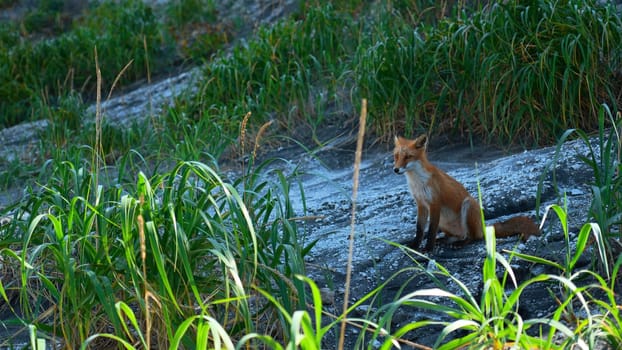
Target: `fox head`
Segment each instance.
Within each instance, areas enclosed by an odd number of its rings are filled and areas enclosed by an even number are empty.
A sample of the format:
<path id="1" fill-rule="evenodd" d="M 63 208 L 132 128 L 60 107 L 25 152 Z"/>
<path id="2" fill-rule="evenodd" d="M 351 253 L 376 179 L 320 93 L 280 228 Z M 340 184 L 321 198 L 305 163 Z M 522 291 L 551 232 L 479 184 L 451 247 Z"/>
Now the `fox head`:
<path id="1" fill-rule="evenodd" d="M 396 136 L 395 138 L 394 159 L 394 172 L 397 174 L 401 174 L 413 170 L 419 160 L 426 159 L 426 152 L 428 139 L 426 135 L 422 135 L 413 140 L 408 139 Z"/>

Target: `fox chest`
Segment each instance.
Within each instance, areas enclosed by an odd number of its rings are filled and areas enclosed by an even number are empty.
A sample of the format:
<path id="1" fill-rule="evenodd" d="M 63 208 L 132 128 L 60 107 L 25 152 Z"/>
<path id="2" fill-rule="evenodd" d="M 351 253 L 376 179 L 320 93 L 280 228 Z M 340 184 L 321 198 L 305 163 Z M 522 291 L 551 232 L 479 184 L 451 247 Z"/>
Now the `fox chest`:
<path id="1" fill-rule="evenodd" d="M 418 205 L 422 205 L 429 206 L 429 203 L 432 202 L 433 196 L 433 189 L 430 183 L 432 177 L 432 173 L 425 169 L 420 162 L 415 162 L 409 165 L 409 170 L 406 174 L 406 176 L 410 192 L 418 203 Z"/>

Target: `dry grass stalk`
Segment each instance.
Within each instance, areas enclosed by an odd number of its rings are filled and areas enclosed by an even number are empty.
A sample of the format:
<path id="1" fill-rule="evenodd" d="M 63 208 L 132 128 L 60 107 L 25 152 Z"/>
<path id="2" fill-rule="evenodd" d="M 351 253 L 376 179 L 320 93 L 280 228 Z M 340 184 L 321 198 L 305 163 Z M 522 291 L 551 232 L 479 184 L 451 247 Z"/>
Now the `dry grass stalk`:
<path id="1" fill-rule="evenodd" d="M 242 121 L 240 127 L 240 140 L 239 138 L 240 150 L 241 154 L 240 155 L 241 157 L 244 156 L 245 151 L 246 133 L 246 129 L 248 121 L 249 120 L 252 113 L 249 110 L 245 116 Z"/>
<path id="2" fill-rule="evenodd" d="M 270 120 L 262 125 L 259 130 L 255 138 L 254 148 L 252 153 L 252 157 L 254 161 L 256 159 L 257 151 L 259 147 L 259 143 L 261 139 L 261 138 L 267 129 L 268 127 L 272 125 L 274 121 Z"/>
<path id="3" fill-rule="evenodd" d="M 134 60 L 132 59 L 125 65 L 117 75 L 115 78 L 111 87 L 108 94 L 107 99 L 108 100 L 110 99 L 114 90 L 120 79 L 120 78 L 131 65 L 132 64 Z"/>
<path id="4" fill-rule="evenodd" d="M 359 127 L 355 157 L 353 180 L 352 200 L 351 221 L 350 225 L 351 231 L 349 237 L 349 246 L 346 270 L 346 276 L 344 296 L 343 307 L 343 317 L 341 325 L 339 341 L 339 349 L 342 350 L 344 347 L 345 333 L 349 294 L 354 246 L 356 209 L 356 204 L 358 192 L 360 167 L 362 155 L 362 151 L 365 132 L 365 128 L 367 113 L 367 99 L 362 99 L 361 113 L 359 121 Z"/>
<path id="5" fill-rule="evenodd" d="M 150 293 L 147 287 L 146 257 L 146 241 L 145 232 L 144 228 L 145 224 L 142 214 L 137 215 L 137 221 L 139 234 L 140 250 L 142 266 L 143 277 L 145 282 L 144 298 L 145 304 L 145 320 L 146 340 L 148 350 L 150 347 L 150 340 L 151 320 L 149 300 Z M 141 207 L 144 203 L 144 199 L 141 194 L 140 203 Z"/>

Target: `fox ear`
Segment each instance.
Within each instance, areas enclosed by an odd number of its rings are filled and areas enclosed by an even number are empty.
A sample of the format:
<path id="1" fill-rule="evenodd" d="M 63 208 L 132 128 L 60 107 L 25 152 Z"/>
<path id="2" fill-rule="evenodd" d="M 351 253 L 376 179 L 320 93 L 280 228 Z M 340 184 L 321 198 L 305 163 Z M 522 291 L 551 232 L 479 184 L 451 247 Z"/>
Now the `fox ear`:
<path id="1" fill-rule="evenodd" d="M 394 137 L 394 141 L 395 145 L 398 145 L 400 137 L 399 138 L 396 134 Z"/>
<path id="2" fill-rule="evenodd" d="M 427 148 L 428 138 L 425 134 L 418 137 L 415 140 L 414 139 L 416 148 Z"/>

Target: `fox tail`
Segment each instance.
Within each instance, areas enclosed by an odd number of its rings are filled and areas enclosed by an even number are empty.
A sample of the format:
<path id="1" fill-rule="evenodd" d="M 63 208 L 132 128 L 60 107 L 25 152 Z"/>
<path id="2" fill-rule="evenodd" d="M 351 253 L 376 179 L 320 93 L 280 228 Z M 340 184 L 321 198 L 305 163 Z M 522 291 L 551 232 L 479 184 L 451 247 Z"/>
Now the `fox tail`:
<path id="1" fill-rule="evenodd" d="M 533 220 L 526 216 L 518 216 L 509 219 L 505 221 L 493 224 L 494 229 L 496 237 L 507 237 L 517 235 L 521 235 L 521 238 L 524 242 L 532 236 L 536 236 L 540 234 L 540 230 Z"/>

